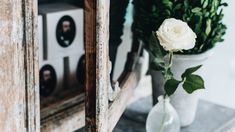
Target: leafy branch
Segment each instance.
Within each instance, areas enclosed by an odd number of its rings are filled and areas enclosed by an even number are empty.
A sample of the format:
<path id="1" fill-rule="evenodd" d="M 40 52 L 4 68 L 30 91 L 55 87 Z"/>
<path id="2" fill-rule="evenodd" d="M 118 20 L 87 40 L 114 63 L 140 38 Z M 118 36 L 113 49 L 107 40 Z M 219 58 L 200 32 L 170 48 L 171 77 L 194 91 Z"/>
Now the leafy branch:
<path id="1" fill-rule="evenodd" d="M 180 84 L 182 83 L 183 88 L 186 92 L 190 94 L 199 89 L 204 89 L 204 82 L 202 78 L 198 75 L 194 74 L 201 66 L 201 65 L 194 67 L 186 69 L 184 73 L 181 76 L 181 80 L 178 80 L 173 77 L 173 74 L 171 70 L 173 57 L 173 52 L 166 52 L 160 45 L 156 36 L 154 32 L 153 32 L 149 40 L 150 48 L 150 54 L 152 57 L 150 58 L 154 58 L 151 62 L 151 68 L 155 70 L 160 70 L 165 80 L 166 81 L 164 86 L 165 94 L 169 96 L 173 94 L 177 89 Z M 166 55 L 168 55 L 169 60 L 167 63 Z"/>
<path id="2" fill-rule="evenodd" d="M 227 29 L 222 20 L 224 16 L 223 7 L 227 6 L 227 3 L 224 3 L 223 0 L 175 0 L 133 0 L 134 8 L 134 21 L 132 26 L 132 30 L 135 36 L 140 40 L 144 42 L 148 50 L 150 45 L 148 40 L 151 35 L 151 32 L 157 30 L 165 19 L 169 18 L 173 18 L 180 19 L 188 23 L 191 28 L 195 32 L 197 36 L 196 45 L 193 49 L 187 50 L 182 51 L 184 52 L 178 52 L 178 54 L 196 54 L 204 52 L 212 48 L 217 42 L 221 42 L 224 40 L 223 37 Z"/>

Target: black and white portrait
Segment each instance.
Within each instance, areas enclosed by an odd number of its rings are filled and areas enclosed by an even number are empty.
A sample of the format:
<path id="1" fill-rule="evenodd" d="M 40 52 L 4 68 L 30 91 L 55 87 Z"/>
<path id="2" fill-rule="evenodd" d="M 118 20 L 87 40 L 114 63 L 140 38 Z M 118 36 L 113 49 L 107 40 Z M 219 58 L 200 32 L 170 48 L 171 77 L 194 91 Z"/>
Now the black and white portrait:
<path id="1" fill-rule="evenodd" d="M 56 73 L 54 69 L 51 65 L 47 65 L 43 66 L 40 70 L 40 94 L 41 96 L 46 97 L 50 95 L 54 90 L 56 86 L 57 82 L 57 78 Z"/>
<path id="2" fill-rule="evenodd" d="M 67 15 L 65 16 L 63 16 L 59 21 L 56 28 L 56 37 L 59 44 L 59 45 L 63 47 L 67 47 L 71 45 L 75 37 L 76 32 L 76 28 L 75 23 L 72 17 L 71 17 Z"/>

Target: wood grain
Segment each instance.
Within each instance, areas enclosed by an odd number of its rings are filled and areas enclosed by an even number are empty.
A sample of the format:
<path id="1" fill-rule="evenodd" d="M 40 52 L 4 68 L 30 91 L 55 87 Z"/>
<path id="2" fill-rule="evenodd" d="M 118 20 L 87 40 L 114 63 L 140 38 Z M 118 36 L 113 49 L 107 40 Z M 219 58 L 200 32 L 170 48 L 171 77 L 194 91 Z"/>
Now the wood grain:
<path id="1" fill-rule="evenodd" d="M 85 116 L 86 124 L 86 131 L 91 132 L 95 132 L 96 130 L 96 101 L 95 103 L 96 97 L 96 0 L 86 0 L 85 3 L 85 15 L 84 13 L 85 19 L 84 25 L 85 27 L 85 39 L 84 37 L 85 43 L 85 72 L 86 70 L 85 79 L 85 110 L 86 118 Z"/>
<path id="2" fill-rule="evenodd" d="M 72 132 L 81 128 L 85 126 L 85 106 L 84 102 L 79 103 L 81 104 L 76 104 L 75 106 L 67 107 L 67 109 L 65 109 L 50 116 L 47 116 L 47 118 L 41 120 L 41 131 L 44 132 Z"/>
<path id="3" fill-rule="evenodd" d="M 108 0 L 97 0 L 97 12 L 96 19 L 97 23 L 96 28 L 96 49 L 97 53 L 96 60 L 96 98 L 96 131 L 101 132 L 108 132 L 108 105 L 109 101 L 108 96 L 109 83 L 110 79 L 109 64 L 109 54 L 108 50 L 109 44 L 109 9 L 110 1 Z"/>
<path id="4" fill-rule="evenodd" d="M 0 79 L 1 83 L 0 90 L 0 130 L 8 132 L 13 131 L 22 131 L 35 132 L 40 131 L 39 91 L 38 59 L 37 20 L 37 1 L 25 0 L 1 0 L 0 5 L 1 12 L 0 17 L 0 59 L 3 61 L 0 64 Z M 109 21 L 109 0 L 85 0 L 85 39 L 86 61 L 86 81 L 85 85 L 86 91 L 85 96 L 87 132 L 107 132 L 112 130 L 126 106 L 133 88 L 138 82 L 138 78 L 135 72 L 128 73 L 127 77 L 123 84 L 123 88 L 117 99 L 111 104 L 109 109 L 108 102 L 108 86 L 109 78 L 108 63 L 109 59 L 108 55 Z M 48 114 L 42 120 L 41 131 L 73 131 L 83 126 L 84 124 L 84 104 L 82 102 L 73 106 L 67 107 L 63 110 L 52 115 Z"/>
<path id="5" fill-rule="evenodd" d="M 0 15 L 0 58 L 2 62 L 0 65 L 0 79 L 1 83 L 0 88 L 0 130 L 8 132 L 15 131 L 22 131 L 35 132 L 39 131 L 40 120 L 39 115 L 39 91 L 38 70 L 38 66 L 37 59 L 38 61 L 37 48 L 38 43 L 37 38 L 37 2 L 29 0 L 1 0 L 0 5 L 1 14 Z"/>
<path id="6" fill-rule="evenodd" d="M 25 71 L 26 95 L 26 125 L 28 128 L 28 132 L 39 132 L 40 130 L 40 113 L 39 92 L 39 72 L 38 57 L 39 59 L 38 50 L 38 29 L 37 31 L 38 24 L 37 26 L 38 18 L 38 6 L 37 1 L 27 0 L 23 0 L 23 11 L 24 27 L 23 32 L 24 30 L 24 46 L 25 52 L 24 50 L 25 56 L 24 54 Z"/>
<path id="7" fill-rule="evenodd" d="M 40 116 L 41 120 L 43 120 L 49 117 L 52 118 L 53 118 L 54 115 L 56 119 L 56 114 L 60 113 L 61 112 L 65 112 L 66 114 L 66 110 L 69 108 L 74 107 L 81 104 L 82 103 L 84 103 L 84 96 L 85 98 L 84 94 L 77 94 L 75 95 L 71 95 L 73 96 L 68 95 L 64 98 L 60 99 L 52 97 L 51 98 L 47 98 L 48 102 L 47 106 L 46 106 L 42 108 L 41 106 L 40 111 Z M 82 116 L 84 116 L 83 119 L 85 119 L 85 115 Z"/>
<path id="8" fill-rule="evenodd" d="M 86 127 L 88 132 L 93 132 L 97 131 L 102 132 L 106 132 L 108 128 L 107 124 L 108 118 L 107 114 L 108 108 L 108 83 L 109 79 L 108 63 L 109 59 L 108 54 L 108 50 L 109 28 L 109 0 L 86 0 L 85 3 L 85 33 L 86 65 L 86 99 L 85 97 L 86 105 Z"/>
<path id="9" fill-rule="evenodd" d="M 140 79 L 140 73 L 139 75 L 138 71 L 131 71 L 133 72 L 126 73 L 126 75 L 121 84 L 121 87 L 122 89 L 118 96 L 117 96 L 115 101 L 111 103 L 109 108 L 108 115 L 109 116 L 108 119 L 109 126 L 108 131 L 112 131 L 119 120 L 119 119 L 124 111 L 128 103 L 128 102 L 132 96 L 134 89 L 137 85 Z"/>

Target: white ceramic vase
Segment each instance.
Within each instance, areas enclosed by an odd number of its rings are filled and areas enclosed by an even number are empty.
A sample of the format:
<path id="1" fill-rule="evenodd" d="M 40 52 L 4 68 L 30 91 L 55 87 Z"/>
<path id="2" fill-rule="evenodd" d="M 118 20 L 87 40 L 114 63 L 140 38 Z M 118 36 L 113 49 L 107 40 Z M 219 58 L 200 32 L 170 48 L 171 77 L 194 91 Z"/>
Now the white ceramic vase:
<path id="1" fill-rule="evenodd" d="M 198 90 L 192 93 L 193 94 L 188 94 L 182 87 L 182 85 L 179 85 L 179 86 L 175 93 L 171 96 L 170 95 L 171 103 L 176 110 L 179 116 L 181 124 L 182 127 L 190 125 L 193 121 L 194 121 L 197 108 L 198 101 L 202 90 Z M 188 68 L 200 65 L 202 64 L 203 65 L 204 63 L 212 53 L 212 51 L 208 51 L 206 52 L 201 54 L 193 55 L 174 55 L 172 69 L 173 74 L 176 79 L 181 80 L 181 76 L 184 71 Z M 153 104 L 157 103 L 157 100 L 158 96 L 164 94 L 164 80 L 162 75 L 160 71 L 157 71 L 151 70 L 150 73 L 152 77 L 153 98 Z M 194 72 L 199 75 L 203 72 L 203 67 L 201 67 L 198 71 Z"/>

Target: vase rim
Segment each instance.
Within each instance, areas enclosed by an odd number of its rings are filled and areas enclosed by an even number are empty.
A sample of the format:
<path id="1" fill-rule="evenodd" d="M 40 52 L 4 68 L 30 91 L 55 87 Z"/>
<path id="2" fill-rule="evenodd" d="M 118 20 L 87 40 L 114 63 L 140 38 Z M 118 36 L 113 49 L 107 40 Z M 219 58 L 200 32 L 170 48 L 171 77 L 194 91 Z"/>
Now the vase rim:
<path id="1" fill-rule="evenodd" d="M 206 59 L 212 55 L 213 55 L 213 50 L 208 50 L 208 51 L 198 54 L 174 54 L 174 59 L 177 60 L 190 60 L 188 59 L 192 60 L 190 59 L 202 60 Z"/>

